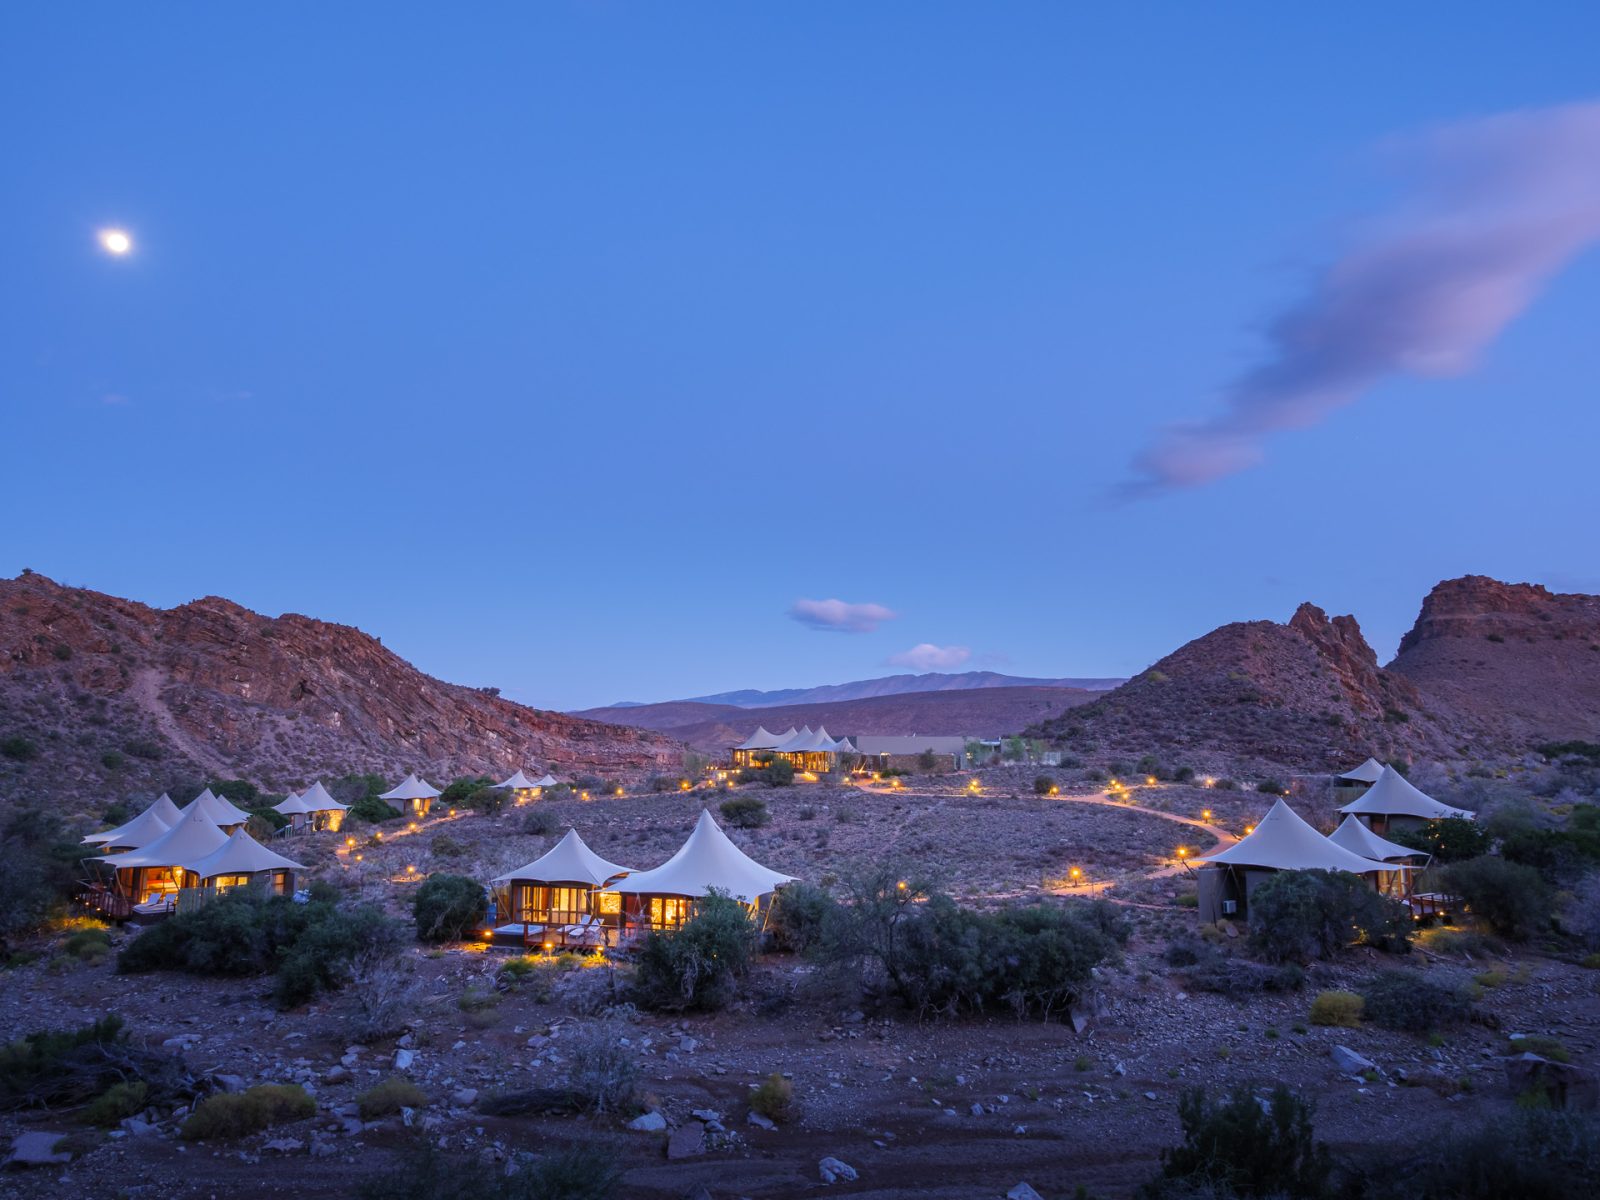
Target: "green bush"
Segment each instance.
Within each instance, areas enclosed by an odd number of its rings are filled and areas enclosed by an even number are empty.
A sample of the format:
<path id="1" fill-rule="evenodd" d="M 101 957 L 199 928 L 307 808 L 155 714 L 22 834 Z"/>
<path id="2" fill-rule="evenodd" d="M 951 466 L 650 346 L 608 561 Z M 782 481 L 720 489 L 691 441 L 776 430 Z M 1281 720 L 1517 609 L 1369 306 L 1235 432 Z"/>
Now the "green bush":
<path id="1" fill-rule="evenodd" d="M 768 928 L 777 949 L 799 953 L 808 953 L 820 947 L 830 923 L 838 918 L 838 904 L 826 891 L 807 882 L 798 881 L 784 886 L 775 895 L 768 916 Z"/>
<path id="2" fill-rule="evenodd" d="M 120 1082 L 113 1084 L 88 1104 L 80 1115 L 85 1123 L 103 1127 L 114 1127 L 126 1118 L 136 1115 L 147 1107 L 150 1087 L 142 1080 Z"/>
<path id="3" fill-rule="evenodd" d="M 1349 873 L 1314 870 L 1276 872 L 1251 892 L 1248 921 L 1251 945 L 1261 956 L 1276 962 L 1325 958 L 1353 943 L 1367 944 L 1386 951 L 1408 950 L 1414 926 L 1409 913 L 1402 904 L 1373 890 L 1362 878 Z"/>
<path id="4" fill-rule="evenodd" d="M 357 1096 L 358 1111 L 363 1120 L 372 1120 L 397 1113 L 403 1108 L 419 1108 L 427 1104 L 428 1100 L 426 1093 L 412 1081 L 401 1076 L 390 1076 Z"/>
<path id="5" fill-rule="evenodd" d="M 469 1160 L 449 1158 L 427 1141 L 417 1142 L 398 1167 L 370 1177 L 358 1189 L 359 1200 L 612 1200 L 622 1177 L 615 1153 L 605 1145 L 587 1142 L 547 1151 L 509 1175 L 500 1169 Z"/>
<path id="6" fill-rule="evenodd" d="M 743 905 L 726 896 L 714 893 L 699 901 L 694 915 L 675 932 L 652 932 L 645 940 L 639 952 L 634 981 L 635 994 L 641 1006 L 662 1011 L 713 1010 L 727 1006 L 735 994 L 739 978 L 746 972 L 754 950 L 755 930 Z"/>
<path id="7" fill-rule="evenodd" d="M 38 757 L 38 748 L 35 742 L 25 736 L 15 735 L 0 739 L 0 754 L 17 762 L 29 762 Z"/>
<path id="8" fill-rule="evenodd" d="M 775 1122 L 783 1122 L 792 1114 L 794 1098 L 794 1085 L 778 1073 L 772 1073 L 757 1087 L 751 1090 L 749 1100 L 750 1108 L 757 1113 Z"/>
<path id="9" fill-rule="evenodd" d="M 38 1031 L 0 1047 L 0 1111 L 87 1103 L 118 1083 L 139 1081 L 147 1085 L 150 1102 L 168 1102 L 182 1093 L 185 1078 L 180 1057 L 163 1052 L 149 1050 L 129 1043 L 120 1017 L 110 1016 L 76 1030 Z"/>
<path id="10" fill-rule="evenodd" d="M 1471 1013 L 1471 1001 L 1465 989 L 1440 983 L 1419 972 L 1390 970 L 1377 973 L 1362 990 L 1363 1014 L 1366 1019 L 1383 1028 L 1407 1032 L 1425 1032 L 1464 1021 Z"/>
<path id="11" fill-rule="evenodd" d="M 103 753 L 100 761 L 107 770 L 116 771 L 122 769 L 126 763 L 126 758 L 122 752 L 114 750 Z"/>
<path id="12" fill-rule="evenodd" d="M 469 877 L 457 875 L 433 875 L 418 888 L 412 904 L 418 940 L 433 943 L 463 939 L 469 932 L 482 928 L 487 915 L 488 902 L 482 885 Z"/>
<path id="13" fill-rule="evenodd" d="M 494 780 L 486 776 L 457 778 L 444 788 L 439 801 L 444 807 L 465 808 L 491 816 L 497 814 L 511 801 L 510 790 L 493 787 Z"/>
<path id="14" fill-rule="evenodd" d="M 126 753 L 135 757 L 149 761 L 157 761 L 163 758 L 165 754 L 165 749 L 158 741 L 151 739 L 134 739 L 124 744 L 123 749 Z"/>
<path id="15" fill-rule="evenodd" d="M 1477 1126 L 1428 1142 L 1423 1154 L 1408 1162 L 1409 1170 L 1393 1180 L 1393 1196 L 1417 1200 L 1572 1200 L 1593 1195 L 1595 1174 L 1600 1158 L 1600 1126 L 1590 1114 L 1544 1109 L 1514 1108 Z"/>
<path id="16" fill-rule="evenodd" d="M 36 930 L 48 917 L 66 907 L 79 874 L 79 863 L 85 847 L 68 833 L 62 819 L 54 813 L 31 807 L 0 812 L 0 862 L 4 862 L 5 876 L 4 904 L 0 904 L 0 959 L 9 952 L 14 940 Z"/>
<path id="17" fill-rule="evenodd" d="M 1035 795 L 1049 795 L 1057 785 L 1052 777 L 1044 775 L 1035 777 L 1032 787 Z"/>
<path id="18" fill-rule="evenodd" d="M 719 806 L 719 811 L 728 823 L 740 828 L 751 829 L 762 827 L 770 821 L 770 814 L 765 801 L 753 796 L 736 796 L 723 801 Z"/>
<path id="19" fill-rule="evenodd" d="M 201 1102 L 183 1123 L 179 1135 L 186 1140 L 229 1140 L 244 1137 L 272 1126 L 313 1117 L 317 1112 L 315 1101 L 298 1085 L 265 1084 L 252 1087 L 241 1093 L 212 1095 Z"/>
<path id="20" fill-rule="evenodd" d="M 635 1107 L 639 1078 L 638 1065 L 612 1021 L 601 1021 L 581 1032 L 571 1040 L 567 1082 L 571 1092 L 584 1110 L 599 1114 L 628 1112 Z"/>
<path id="21" fill-rule="evenodd" d="M 440 834 L 432 839 L 430 846 L 431 852 L 437 856 L 447 858 L 458 858 L 464 856 L 467 852 L 467 846 L 456 839 L 444 834 Z"/>
<path id="22" fill-rule="evenodd" d="M 1211 1101 L 1203 1088 L 1186 1089 L 1179 1097 L 1178 1112 L 1184 1135 L 1183 1144 L 1163 1151 L 1161 1174 L 1142 1189 L 1139 1195 L 1152 1199 L 1183 1194 L 1184 1186 L 1209 1186 L 1216 1197 L 1281 1197 L 1287 1200 L 1314 1200 L 1329 1195 L 1332 1164 L 1328 1148 L 1313 1137 L 1312 1106 L 1279 1084 L 1263 1106 L 1248 1087 L 1238 1086 L 1223 1100 Z"/>
<path id="23" fill-rule="evenodd" d="M 1554 913 L 1554 897 L 1549 887 L 1534 867 L 1485 856 L 1452 863 L 1443 872 L 1442 888 L 1448 893 L 1460 897 L 1473 915 L 1501 936 L 1516 940 L 1526 939 L 1549 928 Z"/>
<path id="24" fill-rule="evenodd" d="M 1414 828 L 1392 828 L 1385 835 L 1390 841 L 1426 852 L 1441 864 L 1455 862 L 1480 856 L 1488 852 L 1492 839 L 1488 830 L 1479 821 L 1458 817 L 1431 821 Z"/>
<path id="25" fill-rule="evenodd" d="M 1309 1020 L 1312 1025 L 1347 1027 L 1358 1027 L 1363 1013 L 1363 1000 L 1360 995 L 1347 991 L 1327 990 L 1319 993 L 1314 999 L 1310 1009 Z"/>
<path id="26" fill-rule="evenodd" d="M 522 829 L 524 834 L 539 836 L 552 836 L 560 831 L 561 825 L 557 816 L 546 808 L 535 807 L 524 817 Z"/>
<path id="27" fill-rule="evenodd" d="M 288 896 L 266 896 L 246 888 L 146 929 L 120 952 L 117 967 L 118 973 L 140 973 L 164 968 L 202 975 L 247 976 L 275 972 L 275 997 L 281 1007 L 292 1007 L 343 984 L 352 958 L 365 950 L 394 950 L 399 940 L 395 924 L 370 905 L 347 910 L 323 899 L 300 905 Z"/>
<path id="28" fill-rule="evenodd" d="M 355 801 L 349 807 L 349 815 L 355 819 L 370 824 L 376 824 L 401 818 L 403 813 L 375 796 L 366 796 Z"/>

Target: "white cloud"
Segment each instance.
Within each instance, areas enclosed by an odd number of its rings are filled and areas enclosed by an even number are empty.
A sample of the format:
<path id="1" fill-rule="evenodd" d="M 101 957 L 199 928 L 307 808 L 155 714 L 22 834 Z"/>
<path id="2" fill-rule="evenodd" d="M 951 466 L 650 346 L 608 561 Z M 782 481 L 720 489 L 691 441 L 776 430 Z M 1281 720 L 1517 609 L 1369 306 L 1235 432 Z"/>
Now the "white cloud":
<path id="1" fill-rule="evenodd" d="M 970 648 L 963 646 L 940 646 L 929 643 L 921 643 L 908 650 L 892 655 L 885 661 L 886 665 L 905 667 L 921 671 L 934 671 L 949 670 L 964 664 L 973 656 Z"/>
<path id="2" fill-rule="evenodd" d="M 851 603 L 836 599 L 817 600 L 809 599 L 796 599 L 787 614 L 793 619 L 812 628 L 826 631 L 856 633 L 873 632 L 882 622 L 894 619 L 899 615 L 883 605 L 872 603 Z"/>

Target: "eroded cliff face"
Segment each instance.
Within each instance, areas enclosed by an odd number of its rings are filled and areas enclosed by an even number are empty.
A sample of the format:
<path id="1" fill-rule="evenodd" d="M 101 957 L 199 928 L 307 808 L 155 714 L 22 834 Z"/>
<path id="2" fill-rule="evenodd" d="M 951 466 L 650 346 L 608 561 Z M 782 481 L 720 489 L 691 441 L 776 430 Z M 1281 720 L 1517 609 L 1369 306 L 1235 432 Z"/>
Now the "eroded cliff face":
<path id="1" fill-rule="evenodd" d="M 1479 575 L 1440 582 L 1425 599 L 1415 625 L 1404 637 L 1388 672 L 1413 684 L 1440 722 L 1455 732 L 1461 757 L 1505 757 L 1548 741 L 1600 740 L 1600 595 L 1552 593 L 1541 585 L 1504 583 Z"/>
<path id="2" fill-rule="evenodd" d="M 441 776 L 525 766 L 560 770 L 630 771 L 676 763 L 681 748 L 666 736 L 520 706 L 489 691 L 449 684 L 427 676 L 361 630 L 291 614 L 271 619 L 214 596 L 164 611 L 83 589 L 68 588 L 35 574 L 0 582 L 0 736 L 24 736 L 37 747 L 38 757 L 0 776 L 0 787 L 49 795 L 98 786 L 113 796 L 176 773 L 222 773 L 286 787 L 323 775 L 366 769 L 391 776 L 417 769 Z"/>

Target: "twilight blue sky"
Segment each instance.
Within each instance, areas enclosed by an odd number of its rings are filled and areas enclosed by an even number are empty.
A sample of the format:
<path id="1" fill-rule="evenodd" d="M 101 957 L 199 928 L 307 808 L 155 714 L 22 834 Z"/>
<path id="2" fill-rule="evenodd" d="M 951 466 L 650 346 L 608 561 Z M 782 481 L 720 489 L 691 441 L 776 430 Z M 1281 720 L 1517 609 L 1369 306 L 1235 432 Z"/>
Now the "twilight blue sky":
<path id="1" fill-rule="evenodd" d="M 1265 361 L 1273 325 L 1408 187 L 1394 179 L 1393 138 L 1600 98 L 1600 10 L 1593 6 L 1122 4 L 595 4 L 8 4 L 0 14 L 0 248 L 1 574 L 23 569 L 164 606 L 209 593 L 362 626 L 430 672 L 552 708 L 869 677 L 917 644 L 969 650 L 965 665 L 1029 674 L 1123 675 L 1228 619 L 1286 618 L 1303 598 L 1358 617 L 1385 659 L 1434 581 L 1469 572 L 1598 591 L 1600 257 L 1575 233 L 1468 370 L 1444 379 L 1381 371 L 1304 428 L 1246 438 L 1265 461 L 1193 486 L 1127 487 L 1165 426 L 1217 418 L 1231 387 Z M 894 612 L 850 633 L 791 619 L 796 600 L 837 598 Z M 112 259 L 95 242 L 106 225 L 130 231 L 135 253 Z"/>

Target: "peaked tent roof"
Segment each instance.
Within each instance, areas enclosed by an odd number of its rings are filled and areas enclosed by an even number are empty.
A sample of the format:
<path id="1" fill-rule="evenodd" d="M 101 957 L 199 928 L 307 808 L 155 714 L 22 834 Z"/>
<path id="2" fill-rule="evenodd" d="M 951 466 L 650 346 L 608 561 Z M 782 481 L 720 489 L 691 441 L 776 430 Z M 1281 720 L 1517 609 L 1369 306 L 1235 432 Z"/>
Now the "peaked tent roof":
<path id="1" fill-rule="evenodd" d="M 1386 767 L 1370 757 L 1360 765 L 1337 776 L 1338 779 L 1371 784 L 1376 782 Z"/>
<path id="2" fill-rule="evenodd" d="M 300 870 L 304 867 L 263 846 L 241 828 L 228 837 L 224 843 L 211 853 L 196 860 L 179 864 L 201 876 L 202 880 L 221 875 L 252 874 L 270 870 L 289 869 Z"/>
<path id="3" fill-rule="evenodd" d="M 750 750 L 773 749 L 779 745 L 782 739 L 766 730 L 764 726 L 759 726 L 743 743 L 733 748 L 739 750 Z"/>
<path id="4" fill-rule="evenodd" d="M 310 812 L 330 811 L 347 811 L 349 807 L 335 799 L 318 779 L 299 796 L 305 804 Z"/>
<path id="5" fill-rule="evenodd" d="M 304 796 L 291 793 L 285 800 L 274 806 L 274 810 L 285 815 L 306 815 L 316 811 L 307 802 Z"/>
<path id="6" fill-rule="evenodd" d="M 1296 869 L 1342 870 L 1360 874 L 1393 869 L 1392 865 L 1368 859 L 1330 841 L 1279 799 L 1250 834 L 1234 845 L 1198 861 L 1217 864 L 1291 870 Z"/>
<path id="7" fill-rule="evenodd" d="M 528 779 L 520 767 L 512 776 L 494 786 L 500 789 L 523 790 L 531 790 L 541 785 Z"/>
<path id="8" fill-rule="evenodd" d="M 180 816 L 187 816 L 197 807 L 219 826 L 239 825 L 249 820 L 250 814 L 239 808 L 223 797 L 218 796 L 207 786 L 197 797 L 179 810 Z"/>
<path id="9" fill-rule="evenodd" d="M 396 787 L 388 792 L 381 794 L 380 799 L 397 799 L 401 800 L 437 798 L 441 795 L 440 791 L 412 773 Z"/>
<path id="10" fill-rule="evenodd" d="M 1413 785 L 1393 766 L 1386 767 L 1378 780 L 1362 795 L 1340 809 L 1341 813 L 1350 814 L 1416 817 L 1426 819 L 1441 819 L 1450 817 L 1475 818 L 1474 813 L 1446 805 L 1428 796 Z"/>
<path id="11" fill-rule="evenodd" d="M 1398 858 L 1427 857 L 1425 852 L 1397 844 L 1375 834 L 1354 815 L 1349 815 L 1329 837 L 1333 843 L 1364 857 L 1380 861 Z"/>
<path id="12" fill-rule="evenodd" d="M 814 731 L 807 729 L 778 745 L 775 749 L 780 753 L 800 753 L 835 752 L 839 747 L 827 733 L 823 726 Z"/>
<path id="13" fill-rule="evenodd" d="M 655 869 L 633 873 L 601 890 L 632 893 L 702 897 L 717 889 L 742 902 L 750 903 L 794 878 L 769 869 L 751 859 L 731 841 L 707 811 L 703 809 L 694 829 L 680 850 L 665 863 Z"/>
<path id="14" fill-rule="evenodd" d="M 495 878 L 492 883 L 503 883 L 515 880 L 529 880 L 543 882 L 581 882 L 596 887 L 620 875 L 630 874 L 631 869 L 604 860 L 589 848 L 575 829 L 570 828 L 557 844 L 538 859 Z"/>
<path id="15" fill-rule="evenodd" d="M 127 849 L 138 849 L 156 840 L 170 829 L 172 822 L 163 818 L 159 803 L 151 806 L 134 818 L 111 830 L 89 834 L 81 840 L 86 843 L 107 847 L 119 847 Z"/>
<path id="16" fill-rule="evenodd" d="M 140 849 L 121 854 L 101 856 L 101 860 L 117 868 L 144 866 L 183 866 L 206 857 L 225 843 L 229 837 L 199 806 L 192 803 L 183 818 L 159 838 Z"/>
<path id="17" fill-rule="evenodd" d="M 560 786 L 560 782 L 552 775 L 547 773 L 539 779 L 535 781 L 533 786 L 540 788 L 553 787 Z"/>

